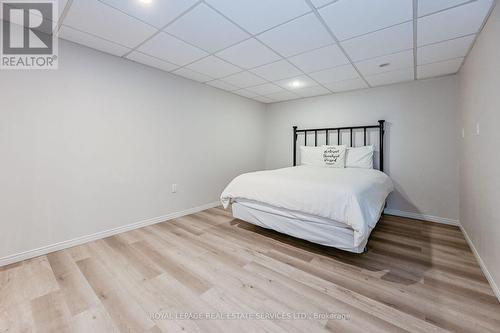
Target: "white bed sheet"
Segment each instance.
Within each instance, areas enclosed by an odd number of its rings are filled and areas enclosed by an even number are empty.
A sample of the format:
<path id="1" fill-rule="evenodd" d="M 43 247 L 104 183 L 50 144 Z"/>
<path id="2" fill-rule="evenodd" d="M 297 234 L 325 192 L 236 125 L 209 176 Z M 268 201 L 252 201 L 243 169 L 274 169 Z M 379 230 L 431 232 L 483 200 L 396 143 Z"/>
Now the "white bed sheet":
<path id="1" fill-rule="evenodd" d="M 378 170 L 347 168 L 341 169 L 310 166 L 299 166 L 295 167 L 248 173 L 236 177 L 226 188 L 221 196 L 221 203 L 227 208 L 230 203 L 243 200 L 262 203 L 275 208 L 287 210 L 296 214 L 300 213 L 315 217 L 321 218 L 348 226 L 353 230 L 353 246 L 357 247 L 365 243 L 371 231 L 380 218 L 387 197 L 393 189 L 393 184 L 389 177 Z"/>
<path id="2" fill-rule="evenodd" d="M 357 253 L 363 252 L 369 237 L 355 247 L 354 243 L 354 233 L 353 229 L 342 223 L 326 219 L 277 208 L 265 204 L 244 200 L 238 200 L 232 204 L 233 216 L 237 218 L 256 225 L 309 241 L 315 243 Z"/>

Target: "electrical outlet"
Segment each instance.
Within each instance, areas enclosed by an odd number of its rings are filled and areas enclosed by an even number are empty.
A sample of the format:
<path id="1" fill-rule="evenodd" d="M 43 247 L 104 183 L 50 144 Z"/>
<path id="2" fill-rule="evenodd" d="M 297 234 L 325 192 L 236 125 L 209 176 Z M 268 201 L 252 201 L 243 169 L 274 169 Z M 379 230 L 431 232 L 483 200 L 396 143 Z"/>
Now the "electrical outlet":
<path id="1" fill-rule="evenodd" d="M 462 130 L 461 134 L 462 138 L 465 138 L 465 130 L 463 127 Z"/>
<path id="2" fill-rule="evenodd" d="M 173 193 L 177 193 L 177 184 L 172 184 L 171 188 L 171 192 Z"/>
<path id="3" fill-rule="evenodd" d="M 480 125 L 478 121 L 476 124 L 476 135 L 478 135 L 479 137 L 480 133 Z"/>

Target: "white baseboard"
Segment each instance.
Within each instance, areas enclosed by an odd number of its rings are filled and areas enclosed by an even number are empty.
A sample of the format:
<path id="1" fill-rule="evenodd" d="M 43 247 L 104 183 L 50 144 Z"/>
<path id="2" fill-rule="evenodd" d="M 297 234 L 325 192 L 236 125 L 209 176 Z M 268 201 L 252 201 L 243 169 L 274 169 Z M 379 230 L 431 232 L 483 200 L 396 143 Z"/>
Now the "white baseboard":
<path id="1" fill-rule="evenodd" d="M 466 231 L 460 224 L 459 226 L 466 240 L 482 270 L 492 289 L 495 295 L 499 301 L 500 303 L 500 289 L 498 285 L 497 285 L 489 271 L 486 266 L 484 262 L 480 256 L 473 243 Z"/>
<path id="2" fill-rule="evenodd" d="M 134 223 L 84 236 L 79 237 L 69 240 L 60 242 L 24 252 L 0 258 L 0 267 L 17 262 L 72 247 L 85 243 L 115 235 L 121 233 L 140 228 L 150 225 L 181 217 L 187 215 L 196 213 L 207 209 L 216 207 L 220 205 L 220 201 L 218 201 L 178 212 L 176 212 L 161 216 L 144 220 Z"/>
<path id="3" fill-rule="evenodd" d="M 432 222 L 449 225 L 456 226 L 460 226 L 459 220 L 428 215 L 410 212 L 401 211 L 399 210 L 389 209 L 385 209 L 384 212 L 385 214 L 392 215 L 409 218 L 414 219 L 422 220 Z"/>

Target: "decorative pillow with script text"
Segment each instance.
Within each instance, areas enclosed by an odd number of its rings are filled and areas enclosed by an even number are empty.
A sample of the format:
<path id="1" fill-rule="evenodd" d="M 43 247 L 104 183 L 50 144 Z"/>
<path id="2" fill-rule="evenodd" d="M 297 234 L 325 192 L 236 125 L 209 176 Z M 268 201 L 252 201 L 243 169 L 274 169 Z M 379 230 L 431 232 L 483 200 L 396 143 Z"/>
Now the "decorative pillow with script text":
<path id="1" fill-rule="evenodd" d="M 326 167 L 339 168 L 345 168 L 345 160 L 347 145 L 327 146 L 323 146 L 323 160 Z"/>

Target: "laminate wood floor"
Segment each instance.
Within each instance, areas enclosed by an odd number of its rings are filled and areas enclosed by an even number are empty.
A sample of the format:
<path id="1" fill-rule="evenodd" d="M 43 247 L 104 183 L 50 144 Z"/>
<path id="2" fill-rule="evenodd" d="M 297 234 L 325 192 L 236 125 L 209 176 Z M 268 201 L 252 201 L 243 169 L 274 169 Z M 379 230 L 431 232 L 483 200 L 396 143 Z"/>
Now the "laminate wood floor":
<path id="1" fill-rule="evenodd" d="M 309 332 L 500 332 L 500 306 L 458 228 L 385 215 L 372 234 L 367 253 L 358 255 L 316 245 L 254 226 L 231 217 L 230 213 L 219 208 L 214 209 L 111 237 L 0 268 L 0 332 Z M 206 313 L 217 317 L 210 320 L 194 320 L 193 316 Z"/>

